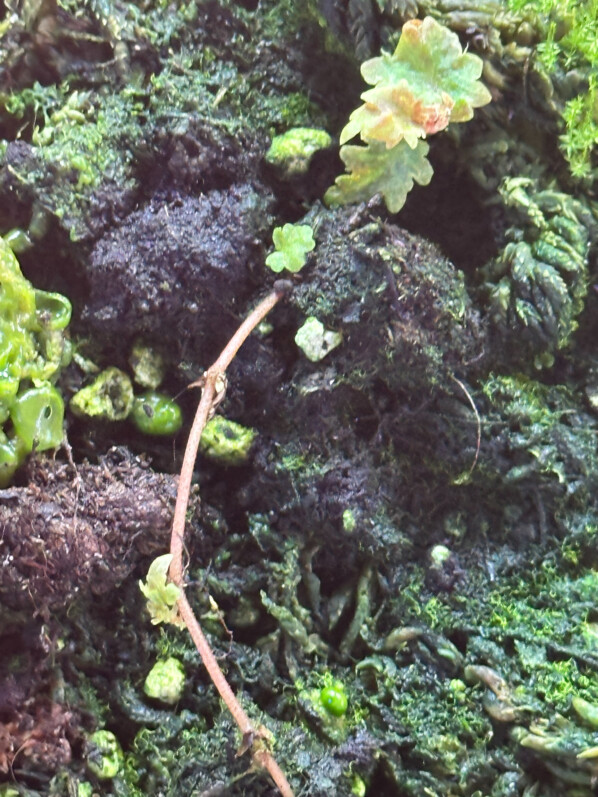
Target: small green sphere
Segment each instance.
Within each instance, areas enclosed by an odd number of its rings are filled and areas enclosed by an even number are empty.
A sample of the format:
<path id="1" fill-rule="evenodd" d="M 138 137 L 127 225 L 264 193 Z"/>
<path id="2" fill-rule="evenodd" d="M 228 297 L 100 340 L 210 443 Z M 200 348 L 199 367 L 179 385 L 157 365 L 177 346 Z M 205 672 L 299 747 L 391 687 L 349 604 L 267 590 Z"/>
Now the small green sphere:
<path id="1" fill-rule="evenodd" d="M 179 405 L 166 395 L 154 392 L 148 392 L 134 399 L 131 418 L 136 427 L 143 433 L 151 435 L 173 435 L 179 430 L 182 424 L 182 413 Z"/>
<path id="2" fill-rule="evenodd" d="M 335 681 L 334 683 L 323 688 L 320 693 L 320 700 L 327 712 L 336 717 L 341 717 L 346 713 L 348 706 L 348 699 L 342 683 Z"/>

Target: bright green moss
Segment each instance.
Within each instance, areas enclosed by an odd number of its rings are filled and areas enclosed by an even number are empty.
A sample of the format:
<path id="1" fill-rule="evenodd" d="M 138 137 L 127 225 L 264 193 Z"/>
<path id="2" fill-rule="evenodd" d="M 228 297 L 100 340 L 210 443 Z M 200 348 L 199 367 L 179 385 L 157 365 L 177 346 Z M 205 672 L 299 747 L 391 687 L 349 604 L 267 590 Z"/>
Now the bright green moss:
<path id="1" fill-rule="evenodd" d="M 266 155 L 266 161 L 278 169 L 286 177 L 292 177 L 298 175 L 305 174 L 309 168 L 313 154 L 332 145 L 332 138 L 326 131 L 312 128 L 293 128 L 273 138 L 269 149 Z"/>
<path id="2" fill-rule="evenodd" d="M 178 702 L 182 695 L 185 682 L 185 671 L 181 662 L 177 659 L 173 657 L 156 662 L 148 674 L 144 683 L 144 691 L 147 696 L 168 704 L 173 705 Z"/>

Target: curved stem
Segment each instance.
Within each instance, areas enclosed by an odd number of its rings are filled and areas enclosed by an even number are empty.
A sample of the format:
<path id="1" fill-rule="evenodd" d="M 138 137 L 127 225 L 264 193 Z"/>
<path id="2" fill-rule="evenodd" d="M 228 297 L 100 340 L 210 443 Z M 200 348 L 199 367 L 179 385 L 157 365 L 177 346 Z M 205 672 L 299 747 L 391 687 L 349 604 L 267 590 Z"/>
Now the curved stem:
<path id="1" fill-rule="evenodd" d="M 214 363 L 204 374 L 202 394 L 189 435 L 180 473 L 172 528 L 170 549 L 172 559 L 169 571 L 170 579 L 181 589 L 177 603 L 180 615 L 188 629 L 211 679 L 243 735 L 243 742 L 251 748 L 254 740 L 259 734 L 234 694 L 184 593 L 183 557 L 185 522 L 195 462 L 200 440 L 216 398 L 218 381 L 223 379 L 226 370 L 247 337 L 284 295 L 285 289 L 281 287 L 272 291 L 244 320 Z M 283 797 L 293 797 L 293 792 L 284 774 L 270 753 L 262 747 L 253 752 L 252 759 L 255 765 L 268 771 Z"/>

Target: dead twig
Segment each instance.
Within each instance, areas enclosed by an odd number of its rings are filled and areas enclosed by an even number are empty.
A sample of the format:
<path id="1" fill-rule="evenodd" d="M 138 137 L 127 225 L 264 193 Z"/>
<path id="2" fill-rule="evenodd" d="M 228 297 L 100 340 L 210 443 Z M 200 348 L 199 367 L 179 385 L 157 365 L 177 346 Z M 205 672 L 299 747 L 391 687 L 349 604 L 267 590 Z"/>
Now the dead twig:
<path id="1" fill-rule="evenodd" d="M 242 733 L 242 750 L 251 749 L 253 765 L 268 772 L 284 797 L 293 797 L 293 792 L 285 776 L 264 743 L 253 744 L 259 740 L 266 741 L 264 732 L 256 729 L 237 699 L 224 675 L 184 593 L 183 559 L 185 522 L 195 462 L 202 432 L 215 406 L 221 399 L 226 385 L 225 372 L 243 343 L 256 326 L 262 321 L 287 291 L 287 283 L 277 283 L 272 291 L 250 314 L 242 323 L 211 367 L 206 371 L 198 384 L 202 387 L 201 397 L 189 435 L 180 473 L 172 529 L 170 551 L 172 558 L 169 571 L 170 579 L 179 587 L 180 593 L 177 603 L 180 616 L 188 629 L 211 679 Z"/>

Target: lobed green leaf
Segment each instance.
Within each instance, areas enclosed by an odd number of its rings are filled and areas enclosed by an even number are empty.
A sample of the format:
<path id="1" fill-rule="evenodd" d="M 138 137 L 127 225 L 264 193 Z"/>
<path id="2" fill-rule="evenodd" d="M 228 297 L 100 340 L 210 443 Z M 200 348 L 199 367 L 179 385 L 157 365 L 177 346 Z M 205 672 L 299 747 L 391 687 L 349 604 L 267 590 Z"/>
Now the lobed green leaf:
<path id="1" fill-rule="evenodd" d="M 315 246 L 312 228 L 308 225 L 285 224 L 284 226 L 275 228 L 273 232 L 273 240 L 276 251 L 266 257 L 266 265 L 273 271 L 278 273 L 285 269 L 294 273 L 298 272 L 305 264 L 308 252 L 312 251 Z"/>
<path id="2" fill-rule="evenodd" d="M 391 149 L 387 149 L 384 144 L 377 142 L 370 143 L 365 147 L 347 145 L 341 148 L 340 155 L 350 173 L 337 177 L 335 184 L 329 188 L 324 198 L 329 205 L 354 203 L 369 200 L 375 193 L 381 193 L 390 212 L 396 213 L 403 207 L 408 193 L 416 182 L 421 185 L 428 185 L 434 172 L 426 157 L 429 149 L 428 145 L 420 140 L 413 150 L 404 140 Z"/>
<path id="3" fill-rule="evenodd" d="M 418 139 L 446 128 L 450 122 L 463 122 L 472 118 L 474 108 L 483 106 L 492 100 L 490 94 L 480 80 L 483 64 L 481 59 L 472 54 L 463 52 L 457 35 L 429 17 L 422 20 L 409 20 L 403 27 L 400 39 L 393 54 L 385 53 L 362 64 L 361 71 L 366 82 L 376 87 L 362 94 L 365 104 L 355 111 L 341 134 L 341 145 L 359 133 L 364 141 L 381 141 L 391 148 L 404 138 L 413 149 Z"/>

